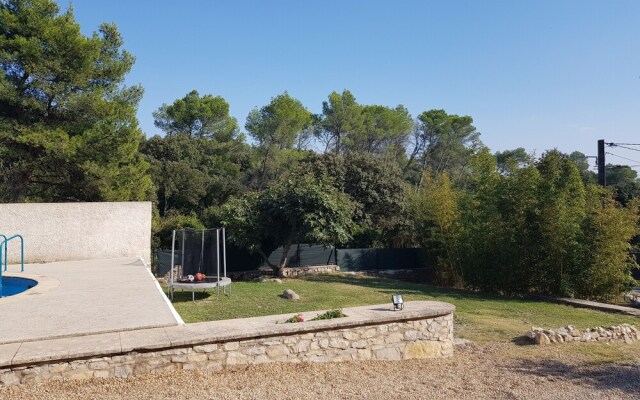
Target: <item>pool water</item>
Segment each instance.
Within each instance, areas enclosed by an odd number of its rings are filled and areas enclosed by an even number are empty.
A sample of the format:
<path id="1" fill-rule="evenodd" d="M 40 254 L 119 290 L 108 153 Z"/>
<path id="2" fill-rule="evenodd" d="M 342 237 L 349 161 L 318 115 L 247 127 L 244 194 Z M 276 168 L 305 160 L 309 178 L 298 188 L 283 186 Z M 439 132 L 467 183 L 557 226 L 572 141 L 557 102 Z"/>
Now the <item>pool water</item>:
<path id="1" fill-rule="evenodd" d="M 25 291 L 37 285 L 37 281 L 29 279 L 24 278 L 12 277 L 2 277 L 0 285 L 0 298 L 15 295 Z"/>

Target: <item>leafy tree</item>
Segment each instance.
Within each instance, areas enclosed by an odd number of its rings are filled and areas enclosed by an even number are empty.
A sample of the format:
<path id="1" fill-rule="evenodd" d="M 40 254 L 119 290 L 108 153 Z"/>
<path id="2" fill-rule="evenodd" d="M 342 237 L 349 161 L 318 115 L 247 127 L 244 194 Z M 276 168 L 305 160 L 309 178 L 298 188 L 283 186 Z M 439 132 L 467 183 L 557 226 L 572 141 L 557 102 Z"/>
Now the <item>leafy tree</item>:
<path id="1" fill-rule="evenodd" d="M 328 153 L 321 155 L 310 155 L 301 162 L 301 172 L 295 171 L 294 173 L 311 173 L 319 179 L 325 176 L 330 177 L 336 189 L 348 195 L 355 204 L 355 209 L 353 217 L 356 226 L 353 240 L 347 244 L 351 247 L 366 247 L 401 246 L 407 243 L 407 233 L 410 229 L 410 225 L 407 220 L 409 213 L 406 200 L 406 192 L 407 188 L 402 178 L 402 173 L 396 163 L 379 156 L 363 153 L 348 153 L 343 156 Z"/>
<path id="2" fill-rule="evenodd" d="M 325 153 L 331 146 L 336 154 L 340 154 L 344 150 L 343 139 L 349 135 L 361 131 L 364 123 L 364 116 L 362 112 L 362 107 L 357 103 L 355 98 L 351 92 L 345 89 L 341 94 L 334 91 L 329 95 L 328 100 L 324 102 L 322 107 L 323 111 L 319 118 L 319 122 L 317 126 L 316 135 L 319 140 L 325 144 Z"/>
<path id="3" fill-rule="evenodd" d="M 245 126 L 250 135 L 256 140 L 260 156 L 260 170 L 258 178 L 258 188 L 263 188 L 268 179 L 269 172 L 275 170 L 278 153 L 284 150 L 291 149 L 297 141 L 305 141 L 301 137 L 308 134 L 307 129 L 312 121 L 312 114 L 304 107 L 300 101 L 293 98 L 285 92 L 271 100 L 269 104 L 259 109 L 255 109 L 250 112 Z"/>
<path id="4" fill-rule="evenodd" d="M 459 174 L 468 161 L 470 156 L 476 152 L 481 147 L 480 134 L 472 124 L 473 120 L 470 116 L 449 115 L 443 110 L 428 110 L 418 116 L 418 122 L 413 133 L 413 148 L 410 152 L 409 158 L 405 166 L 404 170 L 412 180 L 418 180 L 422 178 L 422 173 L 425 169 L 435 174 L 445 171 Z"/>
<path id="5" fill-rule="evenodd" d="M 499 151 L 495 153 L 497 163 L 499 172 L 503 174 L 506 174 L 515 169 L 529 165 L 534 162 L 534 156 L 527 153 L 525 149 L 521 147 L 511 150 L 506 150 L 502 152 Z"/>
<path id="6" fill-rule="evenodd" d="M 404 146 L 413 125 L 413 121 L 407 109 L 400 105 L 393 109 L 388 107 L 376 105 L 368 105 L 362 107 L 363 123 L 361 130 L 352 131 L 343 141 L 346 151 L 353 152 L 361 152 L 375 154 L 383 154 L 391 153 L 395 160 L 399 154 L 404 153 Z"/>
<path id="7" fill-rule="evenodd" d="M 595 184 L 597 181 L 597 176 L 595 172 L 589 170 L 589 160 L 587 156 L 582 153 L 578 151 L 574 151 L 568 156 L 576 165 L 585 183 L 590 183 Z"/>
<path id="8" fill-rule="evenodd" d="M 348 198 L 339 192 L 326 180 L 317 180 L 309 174 L 291 177 L 275 184 L 260 193 L 250 192 L 241 197 L 232 199 L 221 209 L 221 220 L 227 229 L 228 239 L 235 245 L 260 254 L 264 260 L 280 276 L 287 265 L 287 257 L 290 247 L 295 243 L 314 243 L 326 245 L 334 245 L 349 240 L 352 223 L 350 218 L 354 208 Z M 278 265 L 269 264 L 268 254 L 279 246 L 283 246 L 283 255 Z"/>
<path id="9" fill-rule="evenodd" d="M 193 90 L 181 99 L 176 99 L 171 105 L 163 104 L 158 110 L 153 113 L 155 126 L 163 130 L 169 136 L 180 134 L 186 134 L 192 138 L 206 138 L 213 139 L 219 142 L 227 142 L 236 138 L 238 133 L 238 125 L 236 119 L 229 115 L 229 105 L 223 97 L 206 94 L 201 97 L 197 91 Z"/>
<path id="10" fill-rule="evenodd" d="M 581 224 L 585 216 L 585 189 L 576 166 L 567 156 L 553 150 L 544 154 L 538 163 L 538 169 L 541 175 L 541 182 L 538 190 L 540 225 L 542 227 L 539 241 L 542 245 L 546 256 L 542 261 L 539 269 L 541 290 L 550 293 L 566 295 L 571 295 L 575 289 L 572 285 L 572 277 L 581 267 L 577 262 L 580 249 L 580 242 Z"/>
<path id="11" fill-rule="evenodd" d="M 239 140 L 235 140 L 221 143 L 213 139 L 203 138 L 194 139 L 187 134 L 182 133 L 163 137 L 155 136 L 149 139 L 143 144 L 141 151 L 149 161 L 153 179 L 157 192 L 158 207 L 161 215 L 168 215 L 171 211 L 183 214 L 195 212 L 201 216 L 207 207 L 222 205 L 230 196 L 240 194 L 244 189 L 245 172 L 250 166 L 250 155 L 248 147 Z"/>
<path id="12" fill-rule="evenodd" d="M 631 278 L 630 270 L 638 265 L 629 253 L 631 239 L 637 232 L 637 226 L 639 218 L 639 200 L 632 200 L 625 208 L 616 202 L 612 192 L 596 185 L 588 185 L 587 190 L 587 213 L 582 225 L 581 243 L 583 248 L 579 260 L 582 267 L 577 273 L 575 289 L 578 296 L 596 300 L 612 301 L 618 295 L 637 283 Z"/>
<path id="13" fill-rule="evenodd" d="M 185 228 L 204 229 L 205 227 L 202 223 L 196 216 L 192 215 L 171 214 L 164 217 L 160 217 L 157 222 L 152 228 L 153 245 L 154 249 L 171 249 L 173 236 L 172 235 L 173 231 L 176 230 Z"/>
<path id="14" fill-rule="evenodd" d="M 616 200 L 622 204 L 628 204 L 633 198 L 640 199 L 640 180 L 636 171 L 629 166 L 621 165 L 615 165 L 607 164 L 606 168 L 607 186 L 613 188 Z"/>
<path id="15" fill-rule="evenodd" d="M 144 136 L 137 126 L 136 109 L 143 90 L 137 86 L 126 88 L 121 84 L 134 63 L 134 57 L 122 49 L 123 41 L 114 24 L 102 24 L 97 33 L 90 37 L 83 36 L 70 8 L 60 15 L 56 2 L 49 0 L 7 0 L 0 3 L 0 172 L 0 200 L 5 201 L 57 201 L 142 200 L 151 196 L 151 181 L 146 173 L 148 166 L 139 155 L 138 148 Z"/>
<path id="16" fill-rule="evenodd" d="M 451 183 L 450 179 L 446 173 L 433 177 L 426 171 L 423 183 L 418 192 L 411 196 L 411 203 L 412 215 L 418 239 L 421 245 L 437 258 L 434 266 L 435 278 L 438 283 L 453 286 L 462 286 L 464 282 L 459 253 L 460 225 L 460 214 L 458 196 Z"/>

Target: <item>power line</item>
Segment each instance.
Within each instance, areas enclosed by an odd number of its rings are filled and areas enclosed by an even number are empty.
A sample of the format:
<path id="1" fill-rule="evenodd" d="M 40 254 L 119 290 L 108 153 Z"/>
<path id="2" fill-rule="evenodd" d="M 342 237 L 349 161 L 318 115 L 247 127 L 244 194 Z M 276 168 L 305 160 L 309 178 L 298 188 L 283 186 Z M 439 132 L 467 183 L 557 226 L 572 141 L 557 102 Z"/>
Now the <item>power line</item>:
<path id="1" fill-rule="evenodd" d="M 608 152 L 605 153 L 607 154 L 629 161 L 637 163 L 640 163 L 640 161 L 631 159 L 624 157 Z"/>
<path id="2" fill-rule="evenodd" d="M 634 151 L 639 151 L 640 153 L 640 149 L 637 149 L 625 146 L 621 144 L 611 143 L 609 144 L 607 144 L 611 147 L 617 147 L 626 149 Z"/>
<path id="3" fill-rule="evenodd" d="M 619 145 L 636 146 L 640 146 L 640 144 L 632 143 L 607 143 L 607 145 Z"/>

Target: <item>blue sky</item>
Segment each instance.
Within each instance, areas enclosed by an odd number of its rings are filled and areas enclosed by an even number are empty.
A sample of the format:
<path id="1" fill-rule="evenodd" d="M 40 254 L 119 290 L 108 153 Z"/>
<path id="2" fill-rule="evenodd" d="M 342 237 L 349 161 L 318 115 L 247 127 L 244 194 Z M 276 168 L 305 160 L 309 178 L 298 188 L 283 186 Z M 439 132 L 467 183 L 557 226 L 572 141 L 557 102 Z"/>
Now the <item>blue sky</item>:
<path id="1" fill-rule="evenodd" d="M 254 1 L 74 0 L 75 17 L 88 35 L 102 22 L 115 22 L 124 38 L 126 47 L 138 60 L 126 83 L 143 85 L 146 94 L 139 107 L 140 125 L 148 136 L 160 133 L 153 125 L 152 112 L 165 103 L 170 103 L 196 88 L 201 94 L 223 95 L 242 128 L 249 110 L 267 104 L 271 98 L 286 90 L 314 113 L 321 112 L 321 105 L 330 92 L 349 89 L 361 104 L 405 105 L 414 117 L 429 109 L 444 108 L 447 112 L 472 116 L 484 143 L 494 151 L 523 147 L 538 154 L 554 147 L 566 152 L 576 150 L 595 155 L 597 138 L 613 142 L 640 143 L 640 0 L 564 1 L 489 1 L 331 1 Z M 616 148 L 607 151 L 639 162 L 633 162 L 611 156 L 606 161 L 640 165 L 640 152 Z M 70 3 L 58 1 L 64 8 Z"/>

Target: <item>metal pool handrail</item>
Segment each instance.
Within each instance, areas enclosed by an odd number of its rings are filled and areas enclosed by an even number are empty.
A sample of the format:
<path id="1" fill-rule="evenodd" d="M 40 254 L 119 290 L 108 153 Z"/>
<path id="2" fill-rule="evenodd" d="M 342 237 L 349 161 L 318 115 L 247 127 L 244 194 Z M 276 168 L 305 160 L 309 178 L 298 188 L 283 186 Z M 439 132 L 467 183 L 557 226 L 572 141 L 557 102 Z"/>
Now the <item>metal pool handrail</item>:
<path id="1" fill-rule="evenodd" d="M 0 238 L 1 236 L 3 238 L 2 243 L 0 246 L 0 277 L 1 275 L 3 262 L 1 261 L 3 260 L 2 253 L 2 245 L 4 245 L 4 264 L 7 264 L 7 245 L 6 240 L 7 242 L 7 238 L 4 234 L 0 234 Z"/>
<path id="2" fill-rule="evenodd" d="M 7 271 L 8 264 L 7 260 L 7 256 L 8 252 L 7 247 L 8 242 L 19 237 L 21 245 L 21 272 L 24 272 L 24 240 L 21 234 L 17 234 L 7 238 L 3 235 L 0 235 L 4 237 L 2 244 L 3 246 L 0 246 L 0 271 L 2 268 L 2 247 L 4 246 L 5 252 L 4 257 L 5 262 L 4 263 L 4 271 Z"/>

